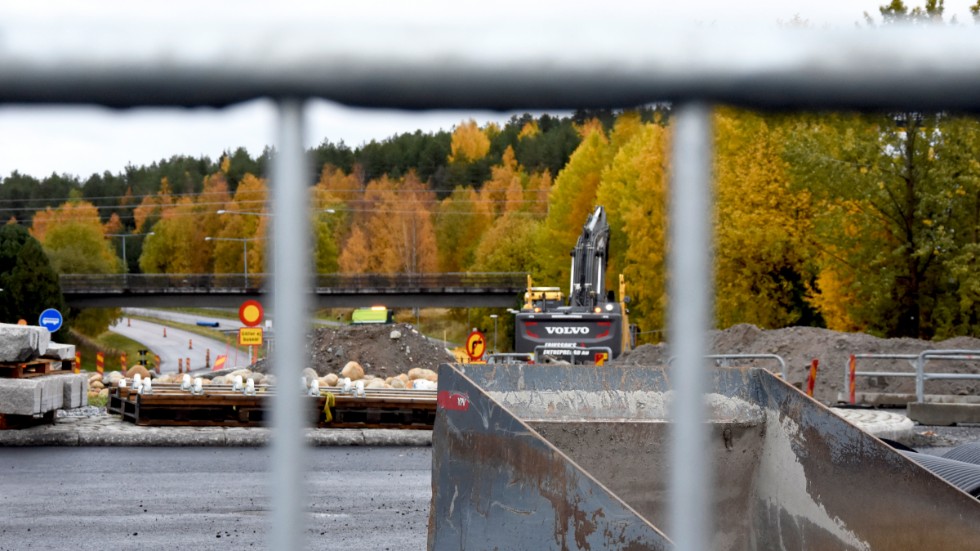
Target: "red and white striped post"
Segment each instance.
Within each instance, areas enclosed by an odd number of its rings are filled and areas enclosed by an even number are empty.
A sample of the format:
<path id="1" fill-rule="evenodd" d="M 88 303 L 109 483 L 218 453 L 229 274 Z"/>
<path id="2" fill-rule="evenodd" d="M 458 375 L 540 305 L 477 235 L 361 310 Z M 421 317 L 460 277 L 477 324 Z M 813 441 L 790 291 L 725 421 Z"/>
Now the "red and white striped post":
<path id="1" fill-rule="evenodd" d="M 807 384 L 807 396 L 813 397 L 815 382 L 817 374 L 818 364 L 818 359 L 813 359 L 811 363 Z"/>

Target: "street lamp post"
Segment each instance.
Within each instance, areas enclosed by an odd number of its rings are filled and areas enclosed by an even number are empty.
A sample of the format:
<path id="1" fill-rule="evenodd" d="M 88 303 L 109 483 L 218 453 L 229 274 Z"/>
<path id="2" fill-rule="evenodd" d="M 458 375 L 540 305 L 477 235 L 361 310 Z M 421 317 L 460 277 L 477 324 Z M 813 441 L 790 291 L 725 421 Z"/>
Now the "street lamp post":
<path id="1" fill-rule="evenodd" d="M 243 247 L 243 265 L 244 287 L 248 289 L 249 283 L 247 256 L 247 243 L 250 238 L 236 238 L 214 237 L 205 237 L 205 241 L 230 241 L 241 242 Z"/>
<path id="2" fill-rule="evenodd" d="M 149 232 L 145 234 L 105 234 L 105 237 L 120 237 L 122 242 L 122 256 L 124 267 L 124 285 L 127 284 L 129 270 L 128 265 L 128 258 L 126 252 L 126 239 L 130 237 L 155 235 L 155 232 Z"/>
<path id="3" fill-rule="evenodd" d="M 496 314 L 492 314 L 489 316 L 493 319 L 494 323 L 494 343 L 493 352 L 496 353 L 497 351 L 497 325 L 498 315 Z"/>

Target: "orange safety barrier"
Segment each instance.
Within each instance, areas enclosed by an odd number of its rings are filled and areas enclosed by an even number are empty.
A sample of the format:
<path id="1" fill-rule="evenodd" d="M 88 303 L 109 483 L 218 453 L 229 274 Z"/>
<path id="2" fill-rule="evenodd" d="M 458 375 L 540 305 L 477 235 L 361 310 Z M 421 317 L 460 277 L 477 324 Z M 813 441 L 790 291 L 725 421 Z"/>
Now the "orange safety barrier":
<path id="1" fill-rule="evenodd" d="M 183 360 L 182 358 L 178 358 L 178 373 L 183 373 Z"/>
<path id="2" fill-rule="evenodd" d="M 155 370 L 157 374 L 160 374 L 161 370 L 161 363 L 160 356 L 158 355 L 154 355 L 155 363 Z"/>
<path id="3" fill-rule="evenodd" d="M 188 342 L 188 349 L 191 350 L 192 348 L 192 339 L 189 339 Z"/>
<path id="4" fill-rule="evenodd" d="M 856 385 L 855 381 L 856 377 L 856 356 L 852 354 L 849 358 L 849 403 L 853 405 L 856 403 Z"/>
<path id="5" fill-rule="evenodd" d="M 76 351 L 74 364 L 73 365 L 73 372 L 76 373 L 80 373 L 81 367 L 81 353 Z"/>
<path id="6" fill-rule="evenodd" d="M 817 374 L 818 364 L 818 359 L 812 359 L 811 366 L 807 382 L 807 396 L 813 397 L 815 382 Z"/>
<path id="7" fill-rule="evenodd" d="M 104 374 L 104 353 L 100 351 L 96 356 L 96 369 L 97 373 L 101 375 Z"/>
<path id="8" fill-rule="evenodd" d="M 126 371 L 127 369 L 127 358 L 125 353 L 120 354 L 120 367 L 121 371 Z"/>

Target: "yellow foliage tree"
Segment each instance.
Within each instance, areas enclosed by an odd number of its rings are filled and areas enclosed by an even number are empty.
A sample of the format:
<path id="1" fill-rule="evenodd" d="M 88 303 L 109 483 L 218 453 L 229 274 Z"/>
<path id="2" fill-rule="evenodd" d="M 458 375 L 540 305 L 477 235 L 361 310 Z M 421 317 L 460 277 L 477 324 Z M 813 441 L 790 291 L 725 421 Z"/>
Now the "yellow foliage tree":
<path id="1" fill-rule="evenodd" d="M 478 161 L 486 156 L 490 149 L 490 140 L 485 132 L 479 128 L 475 120 L 469 119 L 456 127 L 452 134 L 451 141 L 451 153 L 449 159 L 450 163 Z"/>
<path id="2" fill-rule="evenodd" d="M 582 128 L 586 133 L 581 143 L 571 156 L 567 164 L 558 175 L 552 188 L 550 206 L 547 216 L 535 236 L 538 244 L 540 266 L 534 270 L 536 279 L 548 285 L 558 285 L 569 280 L 570 274 L 569 254 L 581 232 L 581 228 L 596 205 L 596 193 L 602 172 L 613 157 L 609 142 L 602 130 L 601 124 L 587 124 Z"/>
<path id="3" fill-rule="evenodd" d="M 804 190 L 792 191 L 782 153 L 782 133 L 764 118 L 753 113 L 724 109 L 714 116 L 715 136 L 716 217 L 715 248 L 716 321 L 721 328 L 738 323 L 749 323 L 766 328 L 776 328 L 802 322 L 808 324 L 814 322 L 814 312 L 805 299 L 812 279 L 814 251 L 810 194 Z"/>
<path id="4" fill-rule="evenodd" d="M 668 163 L 667 147 L 669 132 L 662 125 L 650 123 L 638 127 L 633 120 L 628 120 L 629 138 L 621 131 L 618 142 L 622 145 L 609 166 L 602 172 L 602 182 L 596 193 L 596 202 L 606 206 L 610 232 L 608 279 L 613 282 L 619 273 L 623 273 L 627 282 L 627 291 L 632 300 L 630 307 L 631 322 L 641 328 L 641 342 L 654 342 L 661 339 L 666 303 L 666 285 L 665 262 L 667 218 L 666 204 Z"/>
<path id="5" fill-rule="evenodd" d="M 97 208 L 90 203 L 83 201 L 76 201 L 64 204 L 57 209 L 48 208 L 35 214 L 31 232 L 40 242 L 51 263 L 52 268 L 59 273 L 113 274 L 122 272 L 122 262 L 116 255 L 110 242 L 105 239 Z"/>

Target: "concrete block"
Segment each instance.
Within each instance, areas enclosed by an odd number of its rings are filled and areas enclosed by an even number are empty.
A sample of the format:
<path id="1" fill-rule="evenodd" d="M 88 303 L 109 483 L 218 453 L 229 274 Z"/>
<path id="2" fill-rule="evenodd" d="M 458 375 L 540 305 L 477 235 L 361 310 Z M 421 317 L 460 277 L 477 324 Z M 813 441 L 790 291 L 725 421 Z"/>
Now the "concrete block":
<path id="1" fill-rule="evenodd" d="M 40 409 L 39 413 L 45 413 L 53 410 L 62 409 L 64 402 L 64 389 L 65 381 L 59 376 L 49 376 L 47 377 L 38 377 L 33 380 L 39 381 L 41 388 L 41 396 Z"/>
<path id="2" fill-rule="evenodd" d="M 50 334 L 48 330 L 39 326 L 26 326 L 0 323 L 0 362 L 20 362 L 32 360 L 45 353 L 50 343 Z"/>
<path id="3" fill-rule="evenodd" d="M 980 423 L 980 404 L 972 403 L 944 403 L 912 402 L 907 405 L 907 413 L 909 418 L 922 425 L 947 426 L 966 423 L 971 424 Z"/>
<path id="4" fill-rule="evenodd" d="M 0 413 L 18 415 L 33 415 L 41 412 L 42 392 L 41 385 L 32 379 L 0 379 Z"/>
<path id="5" fill-rule="evenodd" d="M 43 354 L 43 357 L 62 360 L 74 360 L 76 351 L 75 345 L 50 342 L 47 349 Z"/>
<path id="6" fill-rule="evenodd" d="M 58 375 L 63 381 L 63 409 L 71 409 L 81 407 L 87 404 L 87 375 L 83 374 L 73 374 L 71 375 Z"/>

